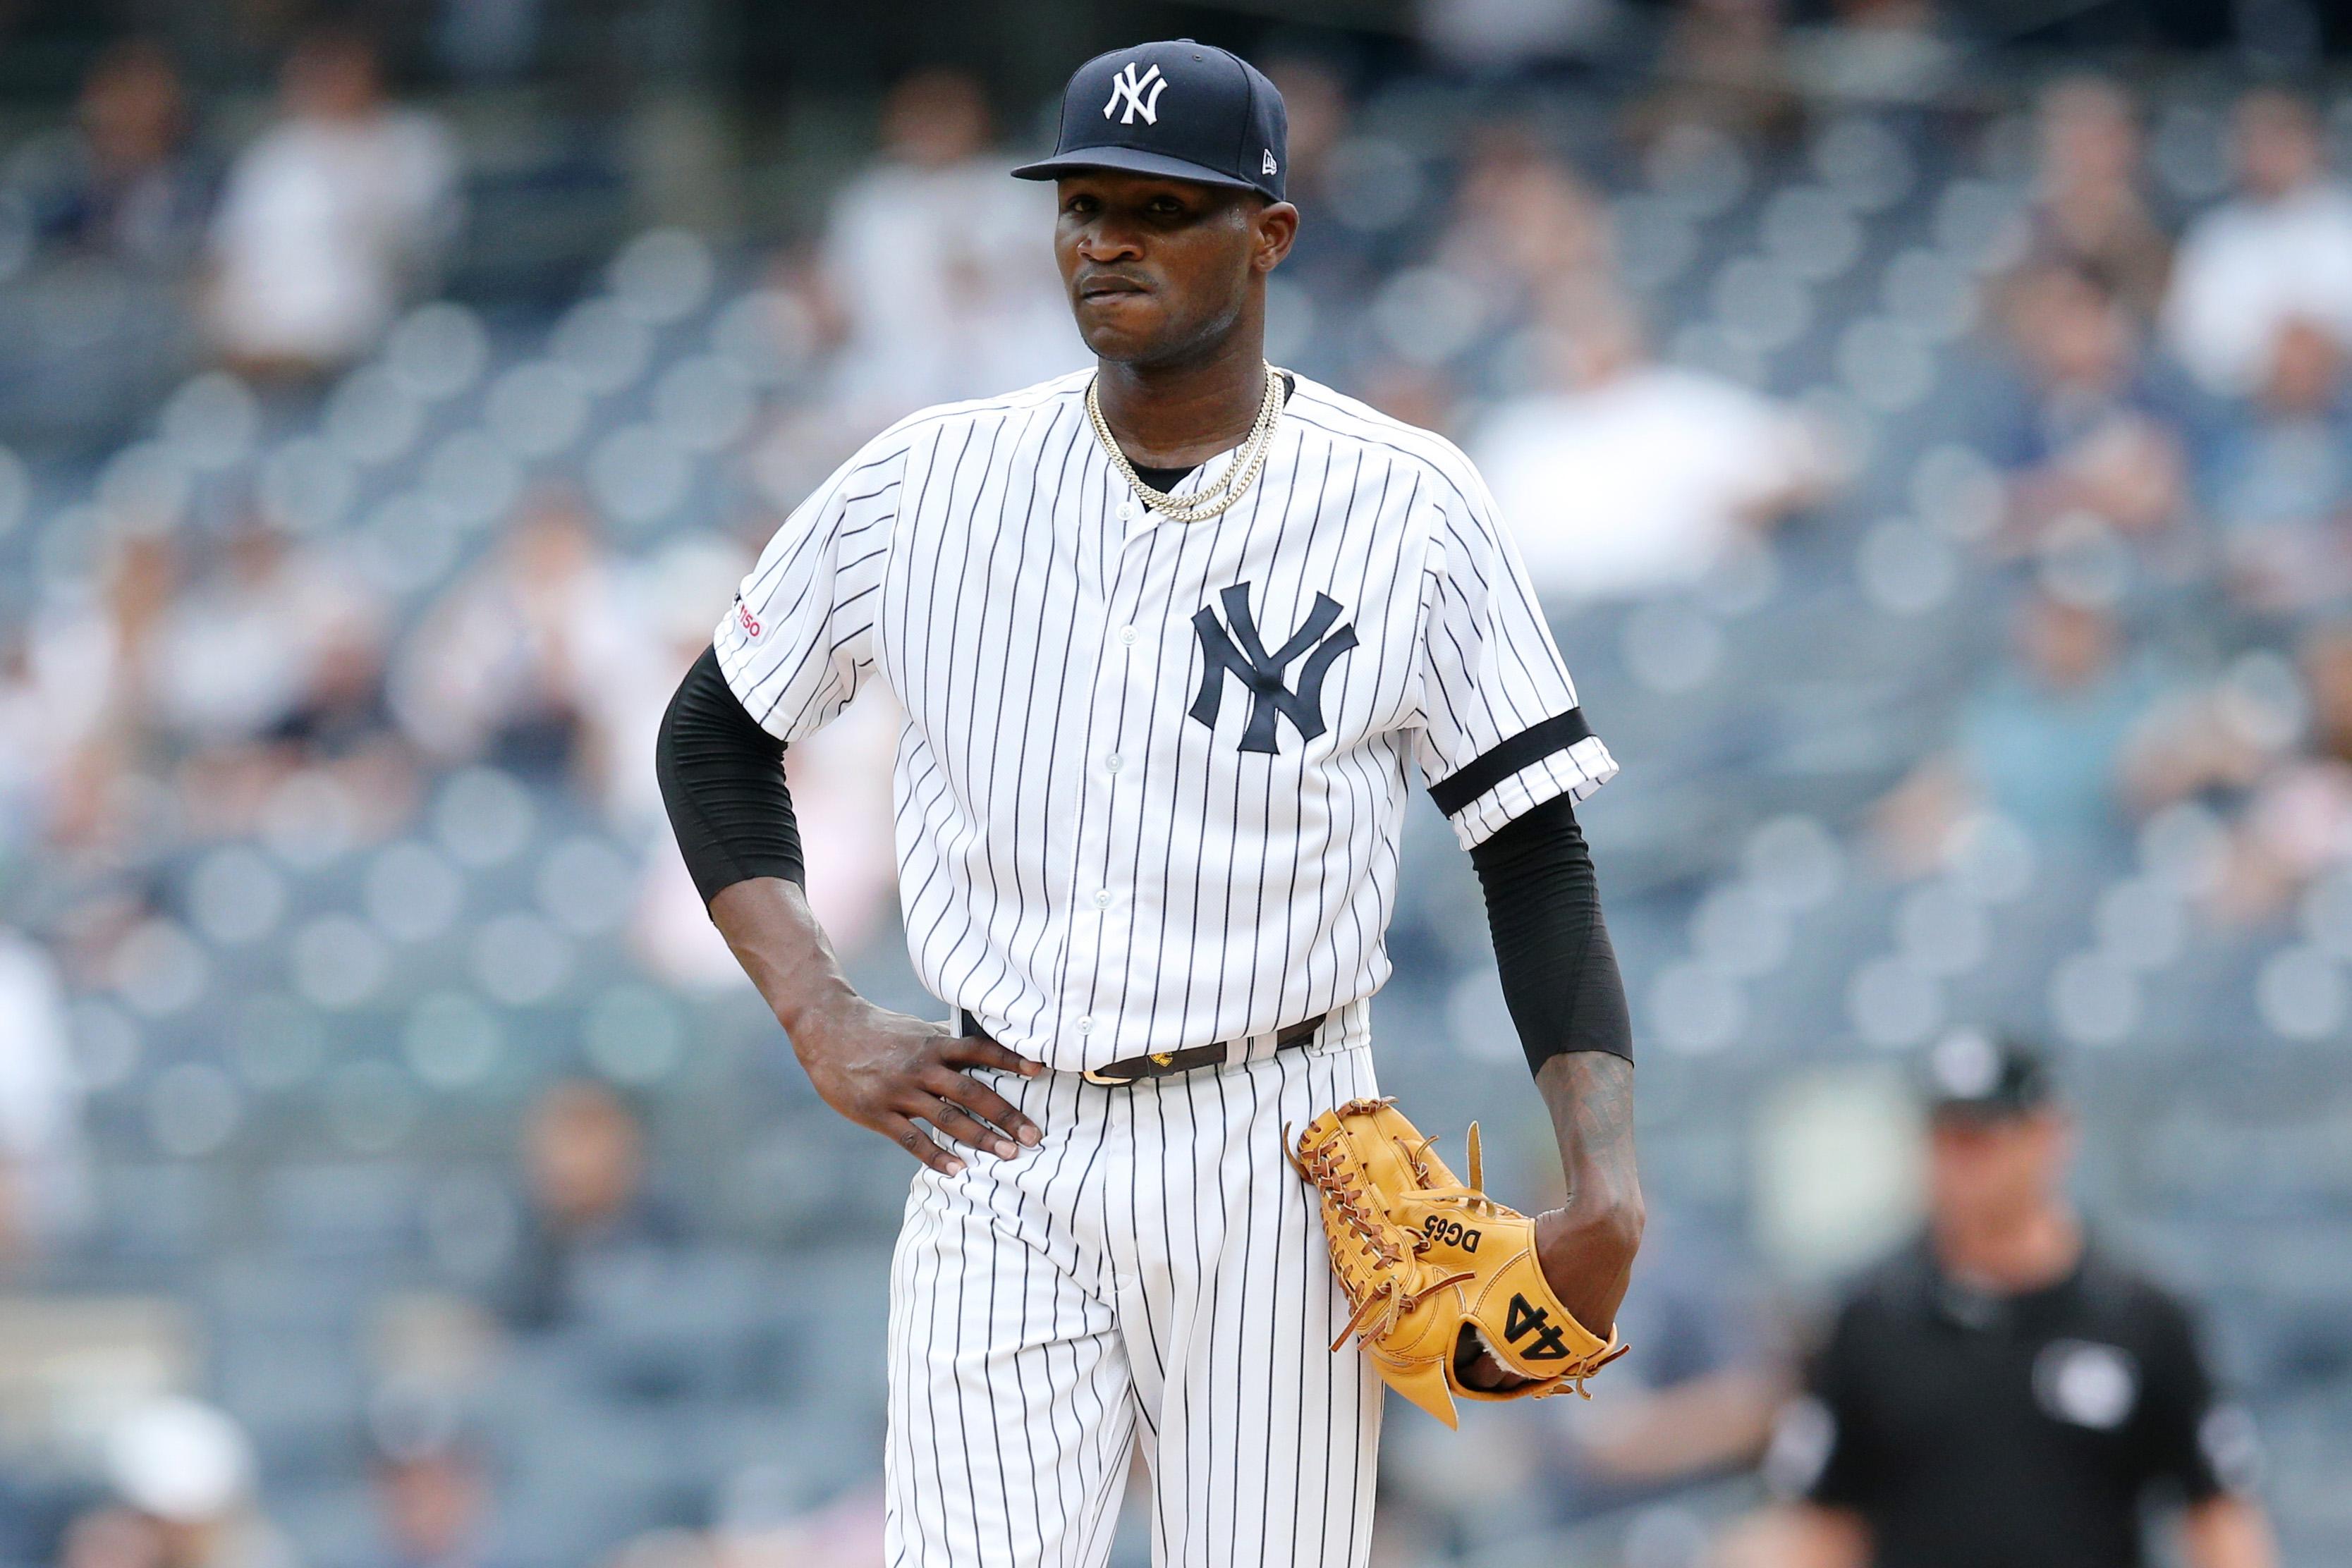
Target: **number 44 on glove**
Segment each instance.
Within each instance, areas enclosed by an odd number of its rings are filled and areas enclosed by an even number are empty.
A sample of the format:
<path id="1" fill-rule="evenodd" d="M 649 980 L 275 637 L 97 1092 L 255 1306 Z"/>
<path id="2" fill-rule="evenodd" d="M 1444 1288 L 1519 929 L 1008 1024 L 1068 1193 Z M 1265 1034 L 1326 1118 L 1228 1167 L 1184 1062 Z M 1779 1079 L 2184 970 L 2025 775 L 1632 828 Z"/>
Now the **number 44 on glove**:
<path id="1" fill-rule="evenodd" d="M 1560 1303 L 1545 1276 L 1536 1249 L 1534 1221 L 1484 1194 L 1477 1126 L 1469 1128 L 1466 1186 L 1432 1151 L 1432 1144 L 1389 1100 L 1352 1100 L 1318 1116 L 1285 1152 L 1303 1177 L 1317 1188 L 1335 1274 L 1355 1310 L 1332 1350 L 1357 1334 L 1375 1370 L 1391 1387 L 1450 1427 L 1458 1424 L 1452 1396 L 1492 1400 L 1548 1396 L 1573 1388 L 1626 1350 L 1612 1330 L 1606 1341 L 1591 1333 Z M 1460 1375 L 1483 1349 L 1524 1383 L 1500 1391 L 1469 1387 Z"/>

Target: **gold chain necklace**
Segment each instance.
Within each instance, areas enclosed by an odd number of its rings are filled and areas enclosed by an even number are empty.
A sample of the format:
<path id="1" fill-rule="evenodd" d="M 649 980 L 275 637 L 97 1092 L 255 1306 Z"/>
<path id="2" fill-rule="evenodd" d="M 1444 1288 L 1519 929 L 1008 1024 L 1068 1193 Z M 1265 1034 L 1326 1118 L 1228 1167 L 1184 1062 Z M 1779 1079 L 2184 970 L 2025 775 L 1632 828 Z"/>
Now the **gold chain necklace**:
<path id="1" fill-rule="evenodd" d="M 1218 480 L 1192 496 L 1179 497 L 1147 486 L 1119 446 L 1100 410 L 1097 391 L 1099 377 L 1090 380 L 1086 393 L 1087 410 L 1095 434 L 1113 465 L 1146 507 L 1172 521 L 1193 522 L 1216 517 L 1240 501 L 1258 478 L 1267 457 L 1283 403 L 1281 372 L 1267 362 L 1262 402 L 1249 435 Z"/>

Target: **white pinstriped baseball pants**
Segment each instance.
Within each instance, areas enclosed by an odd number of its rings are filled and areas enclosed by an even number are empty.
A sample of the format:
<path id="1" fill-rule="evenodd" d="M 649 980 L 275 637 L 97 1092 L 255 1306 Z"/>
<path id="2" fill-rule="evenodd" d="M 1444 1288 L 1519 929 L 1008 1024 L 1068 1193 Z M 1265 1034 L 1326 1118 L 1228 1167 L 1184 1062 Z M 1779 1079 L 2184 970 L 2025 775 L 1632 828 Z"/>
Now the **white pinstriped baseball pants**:
<path id="1" fill-rule="evenodd" d="M 1042 1127 L 1043 1144 L 1008 1162 L 968 1151 L 961 1176 L 918 1173 L 893 1263 L 890 1299 L 887 1559 L 891 1568 L 1096 1568 L 1107 1559 L 1134 1446 L 1139 1441 L 1152 1479 L 1154 1564 L 1170 1568 L 1362 1568 L 1369 1553 L 1381 1386 L 1356 1348 L 1328 1349 L 1348 1319 L 1309 1190 L 1282 1157 L 1282 1134 L 1345 1099 L 1376 1093 L 1361 1002 L 1336 1015 L 1313 1045 L 1127 1087 L 1096 1086 L 1071 1073 L 982 1075 Z"/>

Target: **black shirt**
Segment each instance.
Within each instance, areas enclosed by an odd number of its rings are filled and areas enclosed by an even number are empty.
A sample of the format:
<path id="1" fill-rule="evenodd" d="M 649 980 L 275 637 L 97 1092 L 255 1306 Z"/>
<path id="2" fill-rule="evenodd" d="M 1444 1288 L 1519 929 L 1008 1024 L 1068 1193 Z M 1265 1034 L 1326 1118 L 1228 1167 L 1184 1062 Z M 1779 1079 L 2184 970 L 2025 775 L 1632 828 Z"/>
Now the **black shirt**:
<path id="1" fill-rule="evenodd" d="M 2184 1308 L 2159 1288 L 2091 1249 L 2068 1278 L 2040 1291 L 2000 1298 L 1971 1291 L 1943 1277 L 1922 1243 L 1871 1274 L 1846 1301 L 1809 1375 L 1811 1398 L 1789 1412 L 1775 1440 L 1776 1477 L 1820 1504 L 1855 1510 L 1869 1526 L 1877 1568 L 2138 1568 L 2145 1561 L 2139 1509 L 2153 1489 L 2194 1503 L 2224 1489 L 2217 1466 L 2232 1466 L 2250 1440 L 2234 1416 L 2215 1416 L 2212 1389 Z"/>

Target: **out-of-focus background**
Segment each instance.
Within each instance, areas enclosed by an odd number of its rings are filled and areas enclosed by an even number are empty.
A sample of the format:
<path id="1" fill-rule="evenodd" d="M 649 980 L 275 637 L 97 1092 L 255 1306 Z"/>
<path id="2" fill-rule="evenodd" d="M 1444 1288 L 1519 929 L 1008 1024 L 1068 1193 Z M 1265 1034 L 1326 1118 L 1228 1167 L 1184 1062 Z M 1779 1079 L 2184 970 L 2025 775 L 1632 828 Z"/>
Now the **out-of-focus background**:
<path id="1" fill-rule="evenodd" d="M 1914 1222 L 1917 1142 L 1905 1057 L 1953 1022 L 2009 1026 L 2052 1042 L 2085 1125 L 2079 1192 L 2101 1235 L 2200 1300 L 2215 1363 L 2257 1418 L 2287 1561 L 2352 1562 L 2352 75 L 2346 13 L 2324 1 L 1299 0 L 767 5 L 749 0 L 448 0 L 329 13 L 305 0 L 13 0 L 0 28 L 0 1563 L 89 1568 L 526 1568 L 878 1564 L 882 1278 L 910 1166 L 818 1104 L 697 904 L 662 822 L 648 759 L 659 709 L 776 519 L 859 441 L 915 405 L 1013 387 L 1081 362 L 1050 273 L 1045 195 L 1001 173 L 1045 138 L 1064 74 L 1102 47 L 1184 34 L 1248 51 L 1286 92 L 1302 241 L 1274 283 L 1275 359 L 1461 441 L 1498 491 L 1593 718 L 1625 770 L 1585 811 L 1635 1010 L 1651 1239 L 1624 1320 L 1637 1355 L 1592 1398 L 1477 1412 L 1458 1436 L 1392 1409 L 1380 1562 L 1681 1568 L 1756 1498 L 1763 1420 L 1832 1284 Z M 1433 809 L 1416 806 L 1379 1028 L 1381 1075 L 1430 1127 L 1484 1116 L 1496 1186 L 1532 1207 L 1559 1177 L 1495 978 L 1474 878 Z M 886 782 L 895 715 L 873 700 L 790 758 L 818 905 L 870 995 L 924 1013 L 897 930 Z"/>

